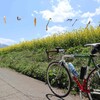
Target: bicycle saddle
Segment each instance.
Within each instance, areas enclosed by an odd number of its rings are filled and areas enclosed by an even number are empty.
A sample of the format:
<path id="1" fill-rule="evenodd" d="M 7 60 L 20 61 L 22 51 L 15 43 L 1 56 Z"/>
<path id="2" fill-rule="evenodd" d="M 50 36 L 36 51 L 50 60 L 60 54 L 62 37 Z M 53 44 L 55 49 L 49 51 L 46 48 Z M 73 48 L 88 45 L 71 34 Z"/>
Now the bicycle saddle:
<path id="1" fill-rule="evenodd" d="M 95 43 L 91 44 L 87 44 L 84 46 L 92 46 L 93 47 L 91 51 L 91 55 L 92 54 L 100 53 L 100 43 Z"/>
<path id="2" fill-rule="evenodd" d="M 90 44 L 86 44 L 83 46 L 93 46 L 93 47 L 97 45 L 100 45 L 100 43 L 94 43 Z"/>

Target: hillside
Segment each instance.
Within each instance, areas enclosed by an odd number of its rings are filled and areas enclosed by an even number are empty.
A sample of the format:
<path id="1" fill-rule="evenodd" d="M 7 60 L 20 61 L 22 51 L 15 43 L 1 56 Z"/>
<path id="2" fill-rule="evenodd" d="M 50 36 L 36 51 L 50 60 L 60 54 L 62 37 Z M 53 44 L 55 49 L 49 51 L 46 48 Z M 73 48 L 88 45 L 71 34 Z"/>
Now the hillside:
<path id="1" fill-rule="evenodd" d="M 8 46 L 8 45 L 0 43 L 0 48 L 3 48 Z"/>
<path id="2" fill-rule="evenodd" d="M 13 69 L 19 72 L 29 76 L 32 77 L 36 78 L 40 80 L 45 81 L 46 71 L 47 66 L 50 61 L 48 61 L 47 56 L 45 51 L 46 49 L 51 50 L 55 48 L 56 47 L 61 47 L 65 49 L 68 54 L 76 53 L 80 53 L 84 54 L 85 53 L 89 53 L 90 48 L 88 48 L 84 47 L 84 44 L 89 43 L 93 43 L 100 42 L 100 27 L 93 28 L 92 26 L 87 29 L 85 29 L 73 30 L 72 32 L 68 32 L 55 35 L 40 39 L 29 41 L 22 42 L 22 43 L 7 47 L 3 48 L 0 49 L 0 66 L 3 67 L 8 67 Z M 74 62 L 75 66 L 82 66 L 82 64 L 86 63 L 86 59 L 79 59 Z M 55 60 L 59 58 L 58 55 L 59 54 L 54 54 L 54 59 L 51 60 Z"/>

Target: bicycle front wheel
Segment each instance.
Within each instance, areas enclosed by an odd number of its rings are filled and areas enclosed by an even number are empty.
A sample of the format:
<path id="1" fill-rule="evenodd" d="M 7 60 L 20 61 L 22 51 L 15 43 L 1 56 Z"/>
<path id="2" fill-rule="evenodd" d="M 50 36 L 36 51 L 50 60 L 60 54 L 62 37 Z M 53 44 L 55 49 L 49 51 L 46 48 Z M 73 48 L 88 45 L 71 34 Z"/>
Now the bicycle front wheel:
<path id="1" fill-rule="evenodd" d="M 60 97 L 64 97 L 68 95 L 71 89 L 71 77 L 69 73 L 68 69 L 58 62 L 54 62 L 50 63 L 47 69 L 47 82 L 50 89 L 56 96 Z"/>
<path id="2" fill-rule="evenodd" d="M 88 93 L 89 100 L 100 100 L 100 69 L 95 68 L 90 74 L 88 78 L 87 85 L 87 89 L 90 90 L 90 93 Z"/>

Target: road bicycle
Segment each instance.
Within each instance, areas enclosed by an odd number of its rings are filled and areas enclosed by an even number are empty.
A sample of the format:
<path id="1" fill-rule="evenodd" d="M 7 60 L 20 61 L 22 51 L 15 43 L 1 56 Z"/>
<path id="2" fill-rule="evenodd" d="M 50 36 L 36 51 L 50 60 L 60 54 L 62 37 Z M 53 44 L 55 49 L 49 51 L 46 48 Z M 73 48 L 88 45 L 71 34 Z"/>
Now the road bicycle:
<path id="1" fill-rule="evenodd" d="M 77 84 L 78 87 L 80 92 L 80 99 L 82 100 L 84 96 L 83 95 L 84 93 L 85 95 L 85 97 L 89 99 L 90 100 L 100 100 L 100 64 L 96 64 L 96 63 L 94 59 L 95 57 L 99 57 L 100 51 L 100 43 L 95 43 L 93 44 L 87 44 L 84 46 L 90 46 L 92 47 L 91 54 L 85 55 L 73 54 L 69 54 L 71 55 L 64 54 L 59 61 L 54 61 L 49 64 L 47 70 L 46 74 L 47 82 L 48 85 L 50 89 L 53 93 L 54 95 L 55 93 L 55 96 L 62 98 L 67 96 L 70 92 L 72 88 L 72 83 L 73 83 L 72 81 Z M 88 62 L 82 70 L 81 68 L 80 74 L 81 74 L 79 78 L 79 75 L 75 72 L 71 72 L 70 67 L 68 64 L 73 61 L 73 60 L 78 57 L 78 58 L 80 57 L 89 59 L 88 60 Z M 57 49 L 55 50 L 50 51 L 46 50 L 48 56 L 49 56 L 49 52 L 56 52 L 58 53 L 63 52 L 63 53 L 65 52 L 64 49 L 59 48 L 55 48 Z M 92 67 L 91 65 L 92 62 Z M 81 76 L 81 80 L 80 78 Z"/>

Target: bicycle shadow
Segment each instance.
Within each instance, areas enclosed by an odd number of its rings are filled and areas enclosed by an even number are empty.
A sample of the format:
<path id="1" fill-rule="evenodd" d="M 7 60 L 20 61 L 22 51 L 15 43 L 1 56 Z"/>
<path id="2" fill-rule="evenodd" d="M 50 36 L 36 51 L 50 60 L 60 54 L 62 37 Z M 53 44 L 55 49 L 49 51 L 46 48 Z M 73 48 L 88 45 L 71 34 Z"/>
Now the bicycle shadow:
<path id="1" fill-rule="evenodd" d="M 49 100 L 66 100 L 62 98 L 60 97 L 55 96 L 57 95 L 51 94 L 46 94 L 46 98 Z"/>

